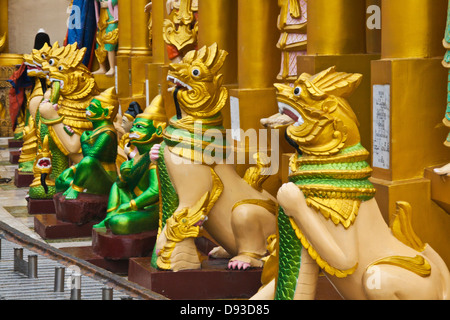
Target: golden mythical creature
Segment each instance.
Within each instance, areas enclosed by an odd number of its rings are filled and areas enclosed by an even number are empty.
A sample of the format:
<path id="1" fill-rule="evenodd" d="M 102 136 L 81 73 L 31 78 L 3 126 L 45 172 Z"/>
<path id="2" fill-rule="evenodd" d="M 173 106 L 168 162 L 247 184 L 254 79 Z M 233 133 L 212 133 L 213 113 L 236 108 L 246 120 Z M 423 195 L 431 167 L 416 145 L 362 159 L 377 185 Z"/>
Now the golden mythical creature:
<path id="1" fill-rule="evenodd" d="M 263 271 L 263 278 L 266 286 L 255 295 L 255 299 L 269 298 L 284 299 L 314 299 L 318 274 L 320 268 L 344 299 L 450 299 L 450 275 L 447 266 L 437 253 L 415 235 L 411 225 L 411 208 L 408 203 L 399 202 L 397 215 L 389 228 L 382 216 L 374 197 L 375 189 L 369 181 L 372 170 L 366 161 L 370 153 L 361 145 L 357 119 L 346 99 L 360 84 L 363 75 L 336 72 L 335 68 L 330 68 L 314 76 L 302 74 L 292 87 L 285 85 L 275 84 L 280 113 L 291 116 L 291 124 L 287 129 L 288 138 L 298 151 L 290 158 L 290 182 L 281 187 L 277 196 L 280 207 L 278 215 L 278 245 L 274 245 L 275 250 L 266 264 L 267 270 Z"/>
<path id="2" fill-rule="evenodd" d="M 173 95 L 178 110 L 163 133 L 164 143 L 159 147 L 152 148 L 151 155 L 153 161 L 157 159 L 159 178 L 161 183 L 162 209 L 158 239 L 154 257 L 159 268 L 174 270 L 200 268 L 200 261 L 193 240 L 204 229 L 221 246 L 213 250 L 210 255 L 231 258 L 229 268 L 261 267 L 263 263 L 261 259 L 266 253 L 266 239 L 276 231 L 276 222 L 275 218 L 276 204 L 275 199 L 262 189 L 261 185 L 268 176 L 264 174 L 265 165 L 263 157 L 259 157 L 256 167 L 250 167 L 244 180 L 236 173 L 234 165 L 225 163 L 230 148 L 227 144 L 221 111 L 228 99 L 228 91 L 222 84 L 222 76 L 219 72 L 228 54 L 215 44 L 186 54 L 181 63 L 169 65 L 168 79 L 175 84 Z"/>
<path id="3" fill-rule="evenodd" d="M 33 49 L 31 54 L 24 54 L 24 62 L 27 66 L 27 75 L 32 78 L 34 78 L 34 86 L 32 91 L 28 98 L 27 107 L 29 114 L 27 124 L 23 130 L 23 146 L 21 150 L 21 154 L 19 160 L 19 172 L 33 172 L 33 164 L 36 156 L 38 144 L 36 117 L 39 106 L 43 99 L 50 99 L 51 90 L 47 90 L 47 79 L 48 72 L 43 70 L 43 64 L 48 62 L 51 58 L 54 64 L 59 60 L 60 56 L 63 56 L 65 50 L 69 50 L 71 47 L 76 48 L 76 45 L 73 45 L 61 48 L 56 41 L 51 48 L 46 42 L 40 50 Z"/>
<path id="4" fill-rule="evenodd" d="M 27 74 L 29 77 L 34 78 L 34 86 L 32 91 L 28 98 L 27 104 L 28 114 L 27 124 L 23 130 L 23 145 L 19 160 L 19 172 L 33 172 L 33 165 L 37 151 L 37 136 L 35 118 L 37 110 L 47 90 L 46 79 L 46 75 L 42 68 L 42 63 L 49 58 L 52 48 L 46 42 L 40 50 L 33 49 L 32 54 L 24 54 L 24 62 L 27 67 Z M 55 49 L 59 44 L 55 43 Z"/>
<path id="5" fill-rule="evenodd" d="M 54 180 L 69 166 L 70 161 L 75 164 L 81 160 L 82 156 L 80 138 L 83 132 L 87 130 L 92 130 L 92 123 L 86 118 L 86 110 L 93 98 L 100 93 L 93 76 L 82 62 L 86 49 L 77 49 L 77 44 L 61 47 L 56 47 L 51 50 L 49 59 L 43 62 L 42 68 L 47 74 L 52 87 L 50 98 L 43 100 L 39 107 L 36 122 L 38 128 L 39 144 L 45 135 L 50 135 L 49 148 L 52 154 L 52 162 L 46 161 L 35 164 L 35 179 L 30 186 L 30 197 L 38 199 L 54 197 L 55 189 Z M 51 173 L 49 177 L 42 177 L 42 170 L 42 166 L 51 166 Z"/>

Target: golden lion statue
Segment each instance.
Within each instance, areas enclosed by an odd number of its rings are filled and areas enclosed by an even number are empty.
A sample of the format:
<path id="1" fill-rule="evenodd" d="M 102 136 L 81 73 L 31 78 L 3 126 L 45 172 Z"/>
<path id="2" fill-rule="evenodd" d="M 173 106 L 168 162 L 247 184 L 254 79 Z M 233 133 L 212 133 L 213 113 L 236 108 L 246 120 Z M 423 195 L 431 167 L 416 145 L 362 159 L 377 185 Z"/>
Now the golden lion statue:
<path id="1" fill-rule="evenodd" d="M 266 255 L 266 239 L 276 231 L 276 200 L 267 192 L 262 189 L 261 185 L 268 176 L 263 174 L 265 166 L 264 157 L 258 157 L 257 165 L 248 169 L 244 179 L 238 175 L 233 164 L 226 163 L 226 157 L 229 151 L 222 122 L 221 110 L 227 102 L 229 92 L 222 85 L 222 76 L 219 72 L 224 62 L 227 53 L 215 44 L 186 54 L 181 63 L 173 63 L 169 66 L 168 79 L 175 85 L 173 94 L 178 114 L 171 119 L 163 134 L 164 143 L 153 148 L 151 152 L 152 161 L 157 159 L 162 199 L 162 213 L 157 244 L 155 252 L 157 265 L 160 269 L 171 270 L 196 269 L 202 266 L 193 240 L 200 235 L 203 228 L 220 245 L 209 254 L 215 257 L 230 258 L 229 268 L 244 269 L 251 267 L 263 267 L 262 257 Z"/>
<path id="2" fill-rule="evenodd" d="M 450 275 L 447 266 L 438 254 L 428 245 L 421 242 L 412 229 L 410 219 L 412 210 L 408 203 L 399 202 L 397 213 L 389 228 L 383 219 L 374 196 L 375 190 L 369 180 L 372 170 L 365 160 L 370 154 L 361 146 L 357 119 L 346 99 L 360 84 L 363 75 L 336 72 L 334 66 L 314 76 L 302 74 L 292 87 L 276 84 L 280 115 L 261 121 L 268 126 L 272 123 L 281 123 L 276 119 L 282 115 L 292 118 L 287 131 L 288 140 L 297 150 L 290 160 L 290 182 L 280 188 L 277 197 L 280 207 L 278 215 L 279 236 L 263 272 L 263 287 L 252 299 L 314 299 L 319 271 L 322 270 L 328 279 L 344 299 L 450 299 Z"/>

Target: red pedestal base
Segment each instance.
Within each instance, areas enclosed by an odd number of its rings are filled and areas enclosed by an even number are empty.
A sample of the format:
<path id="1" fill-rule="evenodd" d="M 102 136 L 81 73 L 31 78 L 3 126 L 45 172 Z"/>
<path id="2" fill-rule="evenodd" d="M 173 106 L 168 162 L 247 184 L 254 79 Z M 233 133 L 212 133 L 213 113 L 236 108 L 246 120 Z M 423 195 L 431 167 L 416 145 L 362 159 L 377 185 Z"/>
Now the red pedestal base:
<path id="1" fill-rule="evenodd" d="M 55 212 L 55 208 L 54 204 L 53 199 L 35 199 L 27 198 L 27 202 L 28 212 L 30 215 L 41 214 L 54 214 Z"/>
<path id="2" fill-rule="evenodd" d="M 92 247 L 94 253 L 104 258 L 112 260 L 126 260 L 132 257 L 145 257 L 151 255 L 153 249 L 156 242 L 157 232 L 156 230 L 132 235 L 114 235 L 111 231 L 102 229 L 92 229 Z"/>
<path id="3" fill-rule="evenodd" d="M 129 266 L 128 277 L 129 280 L 160 294 L 170 299 L 179 300 L 232 299 L 240 298 L 246 299 L 252 296 L 258 291 L 261 286 L 261 268 L 243 271 L 227 269 L 228 259 L 207 259 L 203 261 L 201 270 L 185 270 L 176 272 L 156 270 L 150 266 L 151 258 L 131 258 Z"/>
<path id="4" fill-rule="evenodd" d="M 34 179 L 34 177 L 33 173 L 23 173 L 18 171 L 18 169 L 15 169 L 14 184 L 17 188 L 27 187 L 31 184 Z"/>
<path id="5" fill-rule="evenodd" d="M 77 199 L 73 200 L 67 200 L 61 193 L 57 193 L 53 199 L 58 220 L 65 222 L 73 223 L 78 225 L 82 225 L 94 220 L 99 221 L 103 220 L 106 216 L 108 199 L 110 195 L 96 195 L 84 193 L 80 193 Z"/>
<path id="6" fill-rule="evenodd" d="M 73 223 L 64 222 L 58 219 L 55 214 L 39 214 L 34 216 L 34 226 L 35 232 L 39 234 L 43 239 L 61 239 L 74 238 L 89 237 L 91 236 L 92 228 L 94 224 L 98 223 L 98 221 L 93 221 L 82 225 L 78 225 Z"/>
<path id="7" fill-rule="evenodd" d="M 11 164 L 17 164 L 19 163 L 19 159 L 21 154 L 21 151 L 10 151 L 10 153 L 9 160 Z"/>
<path id="8" fill-rule="evenodd" d="M 23 145 L 23 140 L 11 139 L 9 139 L 8 142 L 8 148 L 21 148 Z"/>
<path id="9" fill-rule="evenodd" d="M 109 260 L 102 257 L 98 255 L 94 252 L 92 247 L 86 246 L 84 247 L 73 247 L 61 248 L 61 250 L 74 256 L 78 258 L 86 261 L 92 264 L 116 274 L 123 275 L 128 275 L 128 267 L 129 263 L 128 259 L 124 260 Z"/>

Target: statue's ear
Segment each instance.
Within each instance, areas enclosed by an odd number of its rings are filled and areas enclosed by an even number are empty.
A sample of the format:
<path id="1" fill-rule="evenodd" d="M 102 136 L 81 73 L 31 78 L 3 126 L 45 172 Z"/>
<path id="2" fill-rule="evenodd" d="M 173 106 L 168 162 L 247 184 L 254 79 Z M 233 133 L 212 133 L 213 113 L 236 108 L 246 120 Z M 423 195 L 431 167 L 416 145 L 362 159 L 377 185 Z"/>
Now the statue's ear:
<path id="1" fill-rule="evenodd" d="M 110 109 L 108 108 L 103 108 L 103 112 L 106 117 L 108 117 L 109 113 L 110 113 Z"/>
<path id="2" fill-rule="evenodd" d="M 160 136 L 162 135 L 163 130 L 162 126 L 158 126 L 156 132 L 157 136 L 161 137 Z"/>

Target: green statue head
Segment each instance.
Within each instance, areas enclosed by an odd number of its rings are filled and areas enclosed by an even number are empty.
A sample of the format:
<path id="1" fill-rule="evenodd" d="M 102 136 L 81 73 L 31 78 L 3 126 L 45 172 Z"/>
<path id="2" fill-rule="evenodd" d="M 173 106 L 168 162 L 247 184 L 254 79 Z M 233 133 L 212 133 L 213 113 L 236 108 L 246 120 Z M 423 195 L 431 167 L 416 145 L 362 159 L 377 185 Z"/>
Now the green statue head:
<path id="1" fill-rule="evenodd" d="M 129 134 L 130 143 L 138 148 L 139 152 L 148 152 L 155 143 L 160 143 L 162 139 L 162 135 L 167 123 L 166 116 L 163 105 L 162 97 L 159 94 L 146 109 L 143 113 L 137 115 Z"/>
<path id="2" fill-rule="evenodd" d="M 113 122 L 117 114 L 119 105 L 114 86 L 106 90 L 92 100 L 90 104 L 86 110 L 87 119 L 94 123 L 95 122 L 101 122 L 105 121 L 109 122 Z"/>

